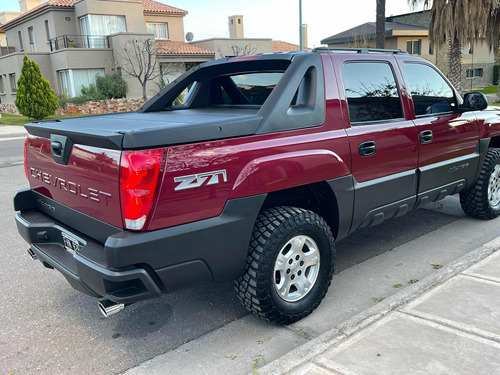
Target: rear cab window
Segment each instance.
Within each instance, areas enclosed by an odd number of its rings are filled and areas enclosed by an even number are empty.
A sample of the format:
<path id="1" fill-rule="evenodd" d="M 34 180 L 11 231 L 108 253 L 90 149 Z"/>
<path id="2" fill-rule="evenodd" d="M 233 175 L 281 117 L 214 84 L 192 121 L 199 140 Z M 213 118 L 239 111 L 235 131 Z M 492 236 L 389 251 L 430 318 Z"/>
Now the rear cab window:
<path id="1" fill-rule="evenodd" d="M 244 73 L 219 77 L 213 80 L 211 95 L 211 104 L 216 105 L 250 105 L 261 106 L 267 99 L 275 87 L 283 76 L 283 72 L 267 72 L 265 73 Z"/>

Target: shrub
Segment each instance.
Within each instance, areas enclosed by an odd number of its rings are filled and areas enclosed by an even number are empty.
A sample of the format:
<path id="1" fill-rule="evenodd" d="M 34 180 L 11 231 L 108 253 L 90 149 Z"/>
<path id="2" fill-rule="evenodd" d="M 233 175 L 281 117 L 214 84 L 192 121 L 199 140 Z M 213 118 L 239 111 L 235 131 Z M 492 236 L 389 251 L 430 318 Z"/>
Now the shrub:
<path id="1" fill-rule="evenodd" d="M 37 63 L 29 58 L 25 55 L 23 60 L 23 64 L 20 77 L 17 83 L 18 87 L 15 102 L 16 107 L 22 115 L 38 120 L 40 120 L 48 116 L 53 115 L 58 107 L 58 103 L 57 98 L 49 83 L 43 76 Z"/>
<path id="2" fill-rule="evenodd" d="M 86 98 L 86 101 L 93 100 L 93 101 L 104 100 L 108 98 L 93 84 L 91 84 L 87 87 L 82 87 L 81 91 L 83 99 L 84 98 Z"/>
<path id="3" fill-rule="evenodd" d="M 99 93 L 101 93 L 105 98 L 109 99 L 118 98 L 122 98 L 126 95 L 128 90 L 128 86 L 126 82 L 121 78 L 115 75 L 111 76 L 109 74 L 105 76 L 98 76 L 96 80 L 96 87 Z"/>

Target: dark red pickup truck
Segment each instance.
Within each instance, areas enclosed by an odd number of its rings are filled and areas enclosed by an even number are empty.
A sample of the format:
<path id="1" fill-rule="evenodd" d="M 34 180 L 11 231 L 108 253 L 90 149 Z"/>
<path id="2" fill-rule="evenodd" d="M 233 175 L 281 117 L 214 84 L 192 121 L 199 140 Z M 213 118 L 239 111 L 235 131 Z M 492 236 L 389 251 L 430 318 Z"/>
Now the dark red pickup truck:
<path id="1" fill-rule="evenodd" d="M 319 305 L 331 282 L 335 256 L 334 244 L 357 229 L 372 226 L 458 192 L 465 213 L 483 219 L 492 219 L 500 214 L 500 112 L 489 109 L 483 94 L 469 93 L 463 99 L 435 67 L 427 61 L 399 51 L 318 49 L 312 52 L 270 54 L 224 59 L 203 64 L 189 71 L 145 104 L 138 112 L 32 123 L 25 126 L 29 133 L 25 148 L 26 174 L 31 187 L 18 192 L 14 199 L 18 231 L 30 245 L 29 254 L 47 267 L 58 269 L 75 289 L 101 299 L 100 307 L 105 316 L 120 311 L 125 305 L 204 282 L 233 280 L 241 302 L 255 314 L 276 323 L 289 324 L 311 313 Z"/>

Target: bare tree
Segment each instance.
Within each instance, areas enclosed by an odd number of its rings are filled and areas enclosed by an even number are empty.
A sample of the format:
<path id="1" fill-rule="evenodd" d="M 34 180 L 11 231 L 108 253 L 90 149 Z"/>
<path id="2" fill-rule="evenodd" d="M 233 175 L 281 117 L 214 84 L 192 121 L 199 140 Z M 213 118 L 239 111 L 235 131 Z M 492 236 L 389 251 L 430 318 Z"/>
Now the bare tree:
<path id="1" fill-rule="evenodd" d="M 252 46 L 251 44 L 248 44 L 244 45 L 234 45 L 227 47 L 226 48 L 227 53 L 225 53 L 219 45 L 217 48 L 218 52 L 221 57 L 232 56 L 237 56 L 250 55 L 254 54 L 257 50 L 257 48 Z"/>
<path id="2" fill-rule="evenodd" d="M 386 0 L 376 0 L 376 48 L 385 48 L 385 6 Z"/>
<path id="3" fill-rule="evenodd" d="M 121 69 L 126 75 L 137 78 L 141 85 L 144 100 L 147 100 L 146 89 L 147 81 L 152 81 L 156 79 L 161 75 L 157 58 L 158 51 L 154 39 L 140 40 L 132 39 L 125 42 L 125 43 L 118 55 L 122 63 Z"/>

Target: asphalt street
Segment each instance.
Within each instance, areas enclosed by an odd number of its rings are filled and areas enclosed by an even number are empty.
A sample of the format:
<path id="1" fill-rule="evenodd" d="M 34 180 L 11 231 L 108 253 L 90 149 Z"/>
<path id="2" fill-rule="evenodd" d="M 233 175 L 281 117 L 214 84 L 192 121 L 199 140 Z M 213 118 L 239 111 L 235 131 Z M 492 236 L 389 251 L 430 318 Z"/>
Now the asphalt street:
<path id="1" fill-rule="evenodd" d="M 14 371 L 18 374 L 114 374 L 121 373 L 163 353 L 178 352 L 180 348 L 206 338 L 209 334 L 244 320 L 257 330 L 272 331 L 273 327 L 250 317 L 236 299 L 231 283 L 208 284 L 153 300 L 129 306 L 121 313 L 108 319 L 103 318 L 97 308 L 95 300 L 73 290 L 59 273 L 44 268 L 40 262 L 31 260 L 27 253 L 27 245 L 17 233 L 11 200 L 16 190 L 27 186 L 22 163 L 24 140 L 0 140 L 0 276 L 2 331 L 0 339 L 0 368 L 4 375 Z M 464 233 L 466 249 L 458 248 L 441 259 L 442 262 L 461 256 L 468 247 L 497 235 L 496 225 L 483 225 L 484 231 L 477 233 L 478 222 L 464 218 L 456 197 L 450 197 L 443 202 L 432 205 L 427 209 L 414 211 L 403 217 L 359 232 L 337 244 L 336 276 L 326 301 L 342 286 L 347 294 L 350 287 L 342 284 L 343 277 L 360 265 L 382 258 L 394 249 L 441 231 L 449 230 L 451 224 L 459 220 L 464 228 L 471 228 L 471 237 Z M 326 323 L 307 328 L 307 339 L 319 334 L 336 321 L 353 315 L 366 305 L 376 303 L 368 296 L 355 295 L 356 298 L 366 298 L 365 304 L 354 307 L 354 303 L 336 305 L 335 318 Z M 239 337 L 234 336 L 223 337 L 230 344 Z M 442 243 L 432 244 L 438 247 L 447 245 L 440 236 Z M 196 364 L 197 358 L 194 354 L 189 361 Z M 300 341 L 295 340 L 289 346 L 300 345 Z M 427 262 L 415 255 L 421 263 Z"/>

